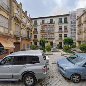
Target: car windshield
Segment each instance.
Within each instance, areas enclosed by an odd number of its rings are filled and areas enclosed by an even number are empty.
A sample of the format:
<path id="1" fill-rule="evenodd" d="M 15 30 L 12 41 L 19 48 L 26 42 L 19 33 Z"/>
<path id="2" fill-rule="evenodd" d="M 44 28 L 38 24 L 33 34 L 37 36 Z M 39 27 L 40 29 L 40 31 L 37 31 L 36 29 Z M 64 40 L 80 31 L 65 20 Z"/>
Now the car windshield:
<path id="1" fill-rule="evenodd" d="M 71 56 L 66 59 L 68 60 L 72 63 L 75 64 L 83 61 L 84 59 L 85 61 L 85 58 L 75 55 L 73 56 Z"/>
<path id="2" fill-rule="evenodd" d="M 73 62 L 73 60 L 77 58 L 77 55 L 73 55 L 67 58 L 67 60 L 71 62 L 72 64 Z"/>

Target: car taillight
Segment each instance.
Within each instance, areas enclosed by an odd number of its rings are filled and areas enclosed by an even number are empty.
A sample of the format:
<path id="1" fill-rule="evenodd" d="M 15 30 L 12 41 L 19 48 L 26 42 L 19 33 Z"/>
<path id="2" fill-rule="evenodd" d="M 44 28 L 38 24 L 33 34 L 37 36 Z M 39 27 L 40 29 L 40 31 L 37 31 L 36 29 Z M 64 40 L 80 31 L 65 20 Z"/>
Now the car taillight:
<path id="1" fill-rule="evenodd" d="M 42 69 L 44 73 L 46 73 L 48 69 L 47 70 L 47 66 L 43 66 L 45 67 Z"/>

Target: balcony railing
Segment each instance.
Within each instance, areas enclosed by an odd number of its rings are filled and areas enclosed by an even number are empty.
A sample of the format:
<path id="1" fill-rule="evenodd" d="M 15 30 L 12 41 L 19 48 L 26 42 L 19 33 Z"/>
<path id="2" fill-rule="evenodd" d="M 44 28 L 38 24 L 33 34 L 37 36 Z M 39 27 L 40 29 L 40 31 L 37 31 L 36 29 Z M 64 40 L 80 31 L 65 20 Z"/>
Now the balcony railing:
<path id="1" fill-rule="evenodd" d="M 38 41 L 38 39 L 36 38 L 34 38 L 33 41 Z"/>
<path id="2" fill-rule="evenodd" d="M 3 34 L 8 34 L 8 28 L 2 27 L 0 25 L 0 33 Z"/>
<path id="3" fill-rule="evenodd" d="M 64 30 L 65 33 L 69 32 L 67 31 L 69 30 Z"/>
<path id="4" fill-rule="evenodd" d="M 14 13 L 14 15 L 19 21 L 23 21 L 22 20 L 19 14 L 18 13 Z"/>
<path id="5" fill-rule="evenodd" d="M 41 30 L 41 33 L 45 33 L 46 31 L 45 30 Z"/>
<path id="6" fill-rule="evenodd" d="M 27 34 L 21 34 L 21 37 L 26 38 L 27 38 Z"/>
<path id="7" fill-rule="evenodd" d="M 61 37 L 59 37 L 59 40 L 63 40 L 63 38 Z"/>
<path id="8" fill-rule="evenodd" d="M 38 34 L 38 31 L 33 31 L 33 34 Z"/>
<path id="9" fill-rule="evenodd" d="M 14 34 L 16 37 L 21 37 L 21 32 L 19 31 L 15 31 Z"/>
<path id="10" fill-rule="evenodd" d="M 58 33 L 63 33 L 63 31 L 61 30 L 59 30 Z"/>
<path id="11" fill-rule="evenodd" d="M 10 10 L 9 6 L 4 3 L 3 0 L 0 0 L 0 6 L 4 8 L 5 10 L 9 11 Z"/>

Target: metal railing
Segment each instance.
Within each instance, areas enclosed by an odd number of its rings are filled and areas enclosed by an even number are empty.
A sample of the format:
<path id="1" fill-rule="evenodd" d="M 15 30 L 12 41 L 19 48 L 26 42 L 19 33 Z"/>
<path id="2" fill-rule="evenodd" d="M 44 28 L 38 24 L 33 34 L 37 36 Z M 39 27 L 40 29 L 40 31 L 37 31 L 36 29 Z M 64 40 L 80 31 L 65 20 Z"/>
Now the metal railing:
<path id="1" fill-rule="evenodd" d="M 9 11 L 10 9 L 11 8 L 2 1 L 4 0 L 0 0 L 0 6 L 4 8 L 5 10 Z"/>

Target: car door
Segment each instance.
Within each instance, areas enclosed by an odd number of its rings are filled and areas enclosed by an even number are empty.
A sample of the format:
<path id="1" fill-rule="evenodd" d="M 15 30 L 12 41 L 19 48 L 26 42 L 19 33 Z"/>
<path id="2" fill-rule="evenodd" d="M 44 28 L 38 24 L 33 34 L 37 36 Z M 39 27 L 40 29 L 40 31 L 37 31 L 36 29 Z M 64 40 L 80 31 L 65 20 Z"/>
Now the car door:
<path id="1" fill-rule="evenodd" d="M 13 57 L 7 56 L 9 57 L 4 58 L 0 63 L 0 79 L 11 79 L 12 77 L 12 68 L 11 70 L 12 67 Z"/>
<path id="2" fill-rule="evenodd" d="M 82 78 L 86 79 L 86 63 L 82 66 L 81 70 L 82 68 L 81 72 L 82 74 Z"/>
<path id="3" fill-rule="evenodd" d="M 21 73 L 24 67 L 25 67 L 26 61 L 26 57 L 24 56 L 14 56 L 13 66 L 12 67 L 13 79 L 17 79 L 20 78 Z"/>

